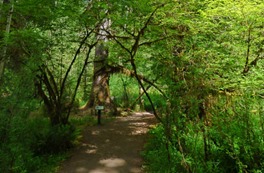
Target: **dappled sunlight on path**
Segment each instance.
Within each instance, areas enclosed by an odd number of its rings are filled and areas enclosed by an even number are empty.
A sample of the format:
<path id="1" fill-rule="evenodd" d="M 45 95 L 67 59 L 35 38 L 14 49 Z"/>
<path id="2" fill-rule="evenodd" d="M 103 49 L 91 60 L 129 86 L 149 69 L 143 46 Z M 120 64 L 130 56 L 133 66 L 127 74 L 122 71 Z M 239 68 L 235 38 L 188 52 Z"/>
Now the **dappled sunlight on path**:
<path id="1" fill-rule="evenodd" d="M 149 113 L 136 113 L 132 115 L 127 117 L 119 117 L 115 120 L 110 122 L 104 123 L 102 125 L 89 127 L 85 130 L 82 144 L 79 149 L 75 151 L 70 159 L 64 162 L 61 169 L 58 173 L 142 173 L 142 167 L 143 161 L 140 154 L 146 141 L 146 134 L 150 126 L 156 122 L 154 116 Z"/>

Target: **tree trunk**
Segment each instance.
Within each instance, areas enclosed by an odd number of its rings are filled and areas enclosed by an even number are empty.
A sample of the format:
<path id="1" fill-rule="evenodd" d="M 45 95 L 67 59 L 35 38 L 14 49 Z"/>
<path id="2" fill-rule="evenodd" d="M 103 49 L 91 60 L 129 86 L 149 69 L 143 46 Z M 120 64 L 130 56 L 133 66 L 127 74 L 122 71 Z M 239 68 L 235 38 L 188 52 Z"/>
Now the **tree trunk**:
<path id="1" fill-rule="evenodd" d="M 108 34 L 107 30 L 109 30 L 111 23 L 110 19 L 105 19 L 98 29 L 97 34 L 98 32 L 97 37 L 98 43 L 96 46 L 95 51 L 94 68 L 94 72 L 92 88 L 90 94 L 89 100 L 84 109 L 95 109 L 95 106 L 104 106 L 105 110 L 104 111 L 109 114 L 116 114 L 117 112 L 116 106 L 114 104 L 110 96 L 110 89 L 109 84 L 110 76 L 110 72 L 108 72 L 107 67 L 108 49 L 105 45 L 105 44 L 108 40 L 107 36 Z"/>
<path id="2" fill-rule="evenodd" d="M 143 97 L 140 97 L 139 100 L 140 110 L 144 110 L 145 109 L 144 105 L 144 101 Z M 144 93 L 144 91 L 142 87 L 140 85 L 139 88 L 139 96 L 143 95 Z M 143 83 L 143 80 L 140 81 Z"/>
<path id="3" fill-rule="evenodd" d="M 2 79 L 4 72 L 6 60 L 7 59 L 6 56 L 7 47 L 6 43 L 5 43 L 2 49 L 2 52 L 0 56 L 0 80 Z M 13 10 L 13 3 L 10 7 L 8 14 L 7 13 L 5 32 L 7 36 L 8 36 L 10 32 L 11 23 Z M 5 5 L 9 5 L 10 3 L 10 1 L 8 0 L 4 0 L 3 3 Z M 5 37 L 5 36 L 6 35 L 2 36 Z M 0 17 L 2 17 L 1 15 Z M 3 17 L 5 17 L 4 15 Z"/>
<path id="4" fill-rule="evenodd" d="M 127 83 L 121 76 L 121 79 L 123 84 L 123 88 L 124 92 L 123 90 L 122 102 L 124 103 L 124 107 L 127 108 L 129 107 L 129 98 L 127 88 Z"/>
<path id="5" fill-rule="evenodd" d="M 111 98 L 110 91 L 109 82 L 110 78 L 110 74 L 107 70 L 107 68 L 106 64 L 108 55 L 108 51 L 104 44 L 104 42 L 100 42 L 96 47 L 95 53 L 94 72 L 92 88 L 90 94 L 89 101 L 84 108 L 89 109 L 94 109 L 95 107 L 96 106 L 101 105 L 105 107 L 105 111 L 106 113 L 115 114 L 117 113 L 117 110 Z"/>

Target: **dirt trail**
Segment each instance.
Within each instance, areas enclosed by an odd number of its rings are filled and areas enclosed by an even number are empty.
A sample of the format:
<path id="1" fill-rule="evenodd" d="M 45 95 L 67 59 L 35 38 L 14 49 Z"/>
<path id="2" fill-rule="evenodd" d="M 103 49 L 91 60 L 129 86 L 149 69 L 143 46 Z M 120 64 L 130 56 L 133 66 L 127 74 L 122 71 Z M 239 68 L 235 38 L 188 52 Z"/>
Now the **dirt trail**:
<path id="1" fill-rule="evenodd" d="M 146 133 L 148 130 L 150 125 L 155 124 L 155 120 L 154 116 L 148 113 L 136 113 L 132 115 L 125 117 L 118 117 L 116 120 L 106 123 L 102 120 L 103 125 L 99 126 L 95 126 L 89 127 L 85 130 L 84 135 L 81 147 L 74 152 L 71 158 L 63 163 L 61 170 L 57 173 L 143 173 L 142 167 L 143 161 L 140 152 L 142 151 L 146 138 Z"/>

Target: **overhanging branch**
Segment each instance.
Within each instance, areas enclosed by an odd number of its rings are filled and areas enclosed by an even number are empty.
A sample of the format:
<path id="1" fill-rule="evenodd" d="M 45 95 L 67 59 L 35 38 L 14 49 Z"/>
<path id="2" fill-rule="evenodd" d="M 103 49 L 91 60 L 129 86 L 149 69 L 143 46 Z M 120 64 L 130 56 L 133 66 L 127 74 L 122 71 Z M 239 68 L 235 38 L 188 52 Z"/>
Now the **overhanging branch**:
<path id="1" fill-rule="evenodd" d="M 120 73 L 130 77 L 136 77 L 136 76 L 135 72 L 124 67 L 119 65 L 120 66 L 112 66 L 108 65 L 107 68 L 108 72 L 113 74 L 114 73 Z M 156 89 L 166 98 L 167 98 L 166 94 L 152 81 L 151 81 L 144 76 L 142 75 L 137 75 L 139 79 L 147 83 L 152 86 Z"/>
<path id="2" fill-rule="evenodd" d="M 74 57 L 71 62 L 66 72 L 61 85 L 60 92 L 60 97 L 62 96 L 64 89 L 66 81 L 73 65 L 75 62 L 79 53 L 80 53 L 81 49 L 85 43 L 86 41 L 89 37 L 94 31 L 94 29 L 93 29 L 89 32 L 87 31 L 86 35 L 81 42 L 78 48 L 75 53 Z"/>

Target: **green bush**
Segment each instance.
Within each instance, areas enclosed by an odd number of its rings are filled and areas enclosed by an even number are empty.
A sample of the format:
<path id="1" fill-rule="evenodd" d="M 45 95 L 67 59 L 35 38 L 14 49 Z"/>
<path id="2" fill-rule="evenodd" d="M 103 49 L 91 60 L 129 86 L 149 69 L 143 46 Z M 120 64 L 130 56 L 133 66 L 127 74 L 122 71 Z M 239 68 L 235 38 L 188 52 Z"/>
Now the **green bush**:
<path id="1" fill-rule="evenodd" d="M 48 119 L 40 117 L 31 119 L 32 118 L 25 118 L 21 116 L 17 115 L 8 119 L 6 114 L 1 114 L 0 119 L 1 126 L 0 131 L 1 142 L 0 147 L 0 172 L 4 172 L 21 173 L 41 172 L 46 169 L 49 172 L 58 161 L 62 159 L 62 157 L 67 150 L 72 147 L 75 140 L 78 134 L 74 128 L 70 125 L 64 126 L 51 126 Z"/>
<path id="2" fill-rule="evenodd" d="M 162 125 L 160 125 L 153 129 L 152 128 L 149 132 L 150 136 L 149 144 L 148 142 L 145 147 L 145 152 L 144 150 L 143 155 L 146 161 L 146 165 L 149 172 L 168 172 L 168 171 L 170 168 L 168 158 L 168 151 L 166 148 L 166 139 L 164 129 Z"/>
<path id="3" fill-rule="evenodd" d="M 50 128 L 44 139 L 45 139 L 44 143 L 42 143 L 39 147 L 40 151 L 38 152 L 46 154 L 47 153 L 53 153 L 64 152 L 68 149 L 73 147 L 73 143 L 75 139 L 77 136 L 75 133 L 75 129 L 73 126 L 69 125 L 59 125 L 51 127 Z"/>
<path id="4" fill-rule="evenodd" d="M 211 114 L 210 123 L 206 124 L 201 119 L 188 119 L 187 117 L 176 112 L 168 117 L 171 117 L 170 124 L 160 125 L 153 129 L 149 132 L 151 137 L 145 149 L 144 155 L 146 162 L 148 172 L 166 172 L 171 173 L 178 172 L 212 173 L 210 172 L 223 173 L 264 172 L 264 140 L 263 117 L 263 103 L 254 98 L 246 97 L 233 97 L 232 104 L 226 107 L 226 101 L 221 102 L 221 98 L 217 105 L 210 110 Z"/>

